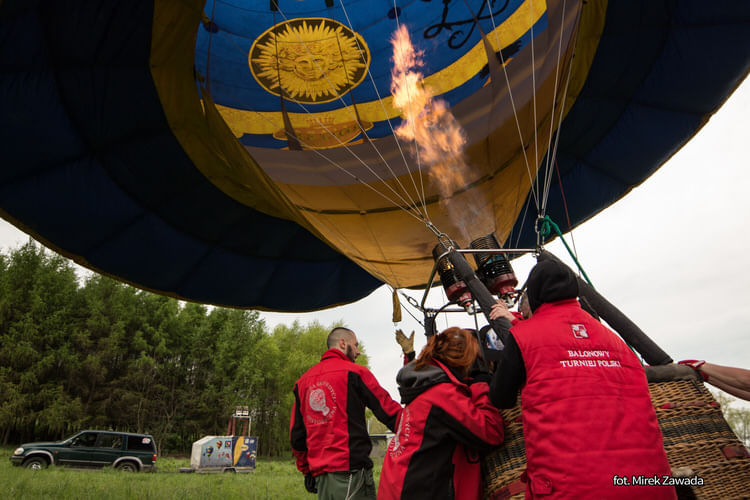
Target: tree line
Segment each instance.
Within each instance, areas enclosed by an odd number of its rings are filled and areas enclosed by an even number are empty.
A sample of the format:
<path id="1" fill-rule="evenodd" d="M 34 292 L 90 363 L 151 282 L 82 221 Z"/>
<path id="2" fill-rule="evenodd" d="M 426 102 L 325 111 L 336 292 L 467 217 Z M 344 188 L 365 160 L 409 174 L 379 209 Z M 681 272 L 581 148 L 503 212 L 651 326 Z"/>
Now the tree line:
<path id="1" fill-rule="evenodd" d="M 155 438 L 162 453 L 188 453 L 193 442 L 205 435 L 221 435 L 227 432 L 227 420 L 237 405 L 248 406 L 252 417 L 250 434 L 259 436 L 259 455 L 268 456 L 289 455 L 288 430 L 293 397 L 291 389 L 297 378 L 320 358 L 329 328 L 316 323 L 280 325 L 270 332 L 258 312 L 208 307 L 146 292 L 93 273 L 80 280 L 69 260 L 46 250 L 31 239 L 27 243 L 0 256 L 0 443 L 13 445 L 30 441 L 62 439 L 84 428 L 151 433 Z M 363 354 L 357 362 L 367 365 L 367 357 Z"/>
<path id="2" fill-rule="evenodd" d="M 319 360 L 330 327 L 315 323 L 280 325 L 270 332 L 257 311 L 205 307 L 146 292 L 93 273 L 80 280 L 71 262 L 31 241 L 0 256 L 0 444 L 15 445 L 23 442 L 61 439 L 85 428 L 149 433 L 155 436 L 161 453 L 188 453 L 193 442 L 203 436 L 225 434 L 228 420 L 236 405 L 249 406 L 252 419 L 250 434 L 258 436 L 260 456 L 287 456 L 290 452 L 288 441 L 289 418 L 293 401 L 292 386 L 301 374 Z M 717 393 L 727 421 L 743 442 L 750 443 L 750 408 L 733 408 L 731 398 Z M 368 365 L 367 355 L 363 353 L 356 362 Z"/>
<path id="3" fill-rule="evenodd" d="M 745 446 L 750 446 L 750 408 L 746 407 L 735 407 L 733 404 L 739 401 L 732 396 L 717 389 L 711 391 L 715 399 L 720 405 L 722 413 L 725 419 L 730 427 Z"/>

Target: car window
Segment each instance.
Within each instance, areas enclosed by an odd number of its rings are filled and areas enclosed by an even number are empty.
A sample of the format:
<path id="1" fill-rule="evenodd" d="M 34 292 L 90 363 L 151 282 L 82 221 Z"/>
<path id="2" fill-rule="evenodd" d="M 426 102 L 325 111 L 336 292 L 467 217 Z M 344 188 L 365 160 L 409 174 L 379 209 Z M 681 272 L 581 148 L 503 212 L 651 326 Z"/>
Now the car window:
<path id="1" fill-rule="evenodd" d="M 102 448 L 122 449 L 122 435 L 116 434 L 111 434 L 103 433 L 99 435 L 96 446 Z"/>
<path id="2" fill-rule="evenodd" d="M 97 433 L 87 432 L 88 433 L 83 433 L 77 436 L 72 440 L 71 445 L 73 447 L 92 447 L 95 445 L 97 437 Z"/>
<path id="3" fill-rule="evenodd" d="M 151 437 L 145 436 L 127 436 L 127 450 L 136 451 L 146 451 L 153 452 L 154 448 L 153 441 Z"/>

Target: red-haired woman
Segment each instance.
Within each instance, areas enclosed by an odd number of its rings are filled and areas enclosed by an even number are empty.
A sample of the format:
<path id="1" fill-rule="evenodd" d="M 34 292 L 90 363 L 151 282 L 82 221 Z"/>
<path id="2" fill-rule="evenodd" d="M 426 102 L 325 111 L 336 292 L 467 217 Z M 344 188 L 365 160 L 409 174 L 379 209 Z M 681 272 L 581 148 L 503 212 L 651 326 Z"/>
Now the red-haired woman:
<path id="1" fill-rule="evenodd" d="M 479 452 L 501 444 L 503 437 L 503 424 L 499 412 L 491 403 L 488 396 L 488 379 L 473 380 L 467 377 L 480 349 L 475 337 L 469 330 L 452 327 L 431 338 L 416 360 L 403 367 L 397 377 L 402 403 L 406 405 L 397 424 L 397 433 L 388 447 L 381 474 L 378 495 L 379 500 L 407 498 L 434 498 L 480 499 L 482 494 Z"/>

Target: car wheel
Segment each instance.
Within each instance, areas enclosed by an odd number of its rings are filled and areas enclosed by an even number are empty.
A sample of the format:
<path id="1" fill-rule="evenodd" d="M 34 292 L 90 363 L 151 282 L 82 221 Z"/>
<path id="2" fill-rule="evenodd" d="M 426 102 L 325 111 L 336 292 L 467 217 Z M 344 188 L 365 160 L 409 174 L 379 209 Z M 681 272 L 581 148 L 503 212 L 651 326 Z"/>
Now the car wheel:
<path id="1" fill-rule="evenodd" d="M 135 463 L 128 461 L 118 464 L 116 467 L 117 470 L 125 472 L 138 472 L 138 469 Z"/>
<path id="2" fill-rule="evenodd" d="M 31 457 L 23 462 L 23 466 L 28 469 L 37 470 L 44 469 L 48 467 L 48 463 L 46 459 L 41 457 Z"/>

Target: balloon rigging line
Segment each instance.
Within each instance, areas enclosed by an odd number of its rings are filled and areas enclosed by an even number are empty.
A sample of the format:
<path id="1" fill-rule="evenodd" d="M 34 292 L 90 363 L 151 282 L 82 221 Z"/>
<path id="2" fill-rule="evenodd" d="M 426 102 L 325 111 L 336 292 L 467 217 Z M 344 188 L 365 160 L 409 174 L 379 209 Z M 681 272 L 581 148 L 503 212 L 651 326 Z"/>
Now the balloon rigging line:
<path id="1" fill-rule="evenodd" d="M 548 142 L 547 146 L 546 163 L 544 171 L 545 173 L 545 196 L 543 196 L 542 206 L 545 211 L 547 200 L 547 194 L 549 189 L 547 179 L 551 178 L 550 171 L 550 165 L 552 142 L 554 135 L 554 125 L 555 121 L 554 117 L 559 79 L 559 72 L 561 56 L 561 50 L 565 23 L 564 23 L 566 0 L 563 0 L 561 12 L 561 18 L 557 58 L 555 70 L 554 88 L 552 101 L 550 122 Z M 565 103 L 563 99 L 560 113 L 563 113 Z"/>
<path id="2" fill-rule="evenodd" d="M 417 148 L 416 155 L 417 167 L 421 188 L 421 199 L 419 195 L 419 190 L 413 177 L 411 169 L 401 146 L 401 142 L 394 129 L 382 98 L 373 77 L 369 65 L 367 68 L 367 74 L 375 92 L 382 110 L 395 141 L 415 190 L 420 201 L 421 201 L 425 219 L 430 220 L 426 205 L 426 197 L 424 192 L 424 188 L 419 151 Z M 347 22 L 348 26 L 353 33 L 354 29 L 343 2 L 343 0 L 340 0 L 341 7 Z M 356 45 L 360 53 L 360 57 L 364 58 L 364 54 L 358 40 L 355 38 Z M 396 20 L 398 25 L 398 17 L 396 14 Z"/>
<path id="3" fill-rule="evenodd" d="M 535 202 L 535 205 L 539 211 L 539 200 L 534 189 L 534 184 L 524 142 L 517 111 L 513 97 L 509 78 L 499 36 L 492 9 L 489 9 L 491 22 L 492 22 L 494 32 L 503 70 L 508 90 L 508 94 L 512 109 L 517 129 L 519 136 L 521 149 L 523 156 L 530 184 L 530 190 Z"/>
<path id="4" fill-rule="evenodd" d="M 297 137 L 293 134 L 290 134 L 298 140 L 302 145 L 307 146 L 310 150 L 353 179 L 382 197 L 390 203 L 404 211 L 419 221 L 424 223 L 424 219 L 417 215 L 410 209 L 409 205 L 403 206 L 370 184 L 361 179 L 324 154 L 319 150 L 314 148 Z M 262 114 L 256 111 L 255 113 L 262 119 L 275 126 L 278 125 Z M 314 212 L 314 210 L 306 210 L 309 212 Z M 377 177 L 377 174 L 373 173 L 376 177 Z M 381 182 L 385 183 L 381 178 Z"/>
<path id="5" fill-rule="evenodd" d="M 364 136 L 369 140 L 376 152 L 393 176 L 395 181 L 401 188 L 409 199 L 408 201 L 382 178 L 363 160 L 334 134 L 312 113 L 301 103 L 297 103 L 308 115 L 312 116 L 324 130 L 333 137 L 369 171 L 374 176 L 381 182 L 387 186 L 406 206 L 403 206 L 395 202 L 387 196 L 350 172 L 314 148 L 310 148 L 337 168 L 346 173 L 359 182 L 371 189 L 394 205 L 405 211 L 422 222 L 429 221 L 429 215 L 426 208 L 426 198 L 424 194 L 424 186 L 422 178 L 421 165 L 419 165 L 419 153 L 417 148 L 417 153 L 418 171 L 422 188 L 422 196 L 420 197 L 416 184 L 413 178 L 399 141 L 394 132 L 394 137 L 405 163 L 407 167 L 407 171 L 414 186 L 418 198 L 422 203 L 424 214 L 414 215 L 411 210 L 418 211 L 416 207 L 418 205 L 400 181 L 377 147 L 370 139 L 360 122 L 350 108 L 349 111 L 350 114 L 358 124 Z M 523 143 L 523 135 L 521 131 L 518 115 L 512 95 L 512 92 L 502 51 L 499 51 L 508 90 L 510 101 L 512 106 L 519 136 L 521 143 L 521 147 L 526 165 L 528 174 L 531 181 L 531 173 L 527 155 Z M 544 199 L 540 208 L 539 200 L 537 196 L 538 186 L 536 191 L 532 185 L 531 190 L 538 210 L 544 211 L 549 191 L 550 181 L 546 181 L 547 186 L 544 189 Z M 531 45 L 532 55 L 532 82 L 535 82 L 534 53 L 533 26 L 533 17 L 532 19 L 531 31 L 532 35 Z M 375 90 L 382 107 L 385 111 L 383 100 L 378 91 L 369 67 L 368 66 L 367 72 Z M 209 47 L 207 57 L 207 76 L 208 76 L 210 57 L 211 33 L 209 33 Z M 538 161 L 538 139 L 535 127 L 535 153 Z M 535 87 L 533 93 L 534 116 L 536 120 L 536 94 Z M 342 1 L 342 9 L 351 28 L 351 22 Z M 338 94 L 335 87 L 326 75 L 326 80 L 334 92 Z M 492 11 L 490 10 L 491 17 L 494 30 L 497 29 Z M 300 41 L 308 52 L 310 54 L 309 46 L 300 38 Z M 496 39 L 498 46 L 501 50 L 498 32 L 496 32 Z M 363 55 L 360 44 L 355 40 L 361 56 Z M 341 100 L 345 107 L 348 107 L 340 94 L 338 99 Z M 554 100 L 553 105 L 551 127 L 554 120 Z M 390 119 L 386 118 L 392 132 L 393 128 Z M 558 127 L 555 148 L 556 148 L 560 131 Z M 395 9 L 396 15 L 397 26 L 400 25 L 397 12 Z M 288 21 L 284 12 L 280 10 L 281 14 Z M 558 53 L 558 67 L 560 56 L 560 47 Z M 545 174 L 545 180 L 552 176 Z M 555 85 L 557 89 L 557 76 L 556 74 Z M 562 36 L 561 34 L 559 47 L 562 43 Z M 207 85 L 210 89 L 210 77 Z M 320 71 L 321 69 L 316 61 L 316 65 Z M 394 0 L 394 9 L 398 8 L 397 7 Z M 546 172 L 549 172 L 549 168 L 545 168 Z M 568 83 L 570 78 L 570 71 L 568 77 Z M 215 8 L 215 0 L 212 8 Z M 564 17 L 564 7 L 563 9 L 563 19 Z M 322 72 L 324 76 L 327 73 Z M 537 180 L 538 185 L 538 176 L 536 176 Z"/>
<path id="6" fill-rule="evenodd" d="M 353 242 L 337 227 L 329 222 L 326 218 L 321 217 L 320 218 L 316 212 L 309 210 L 304 210 L 305 217 L 313 218 L 319 224 L 326 227 L 330 231 L 337 234 L 340 243 L 344 246 L 348 246 L 350 252 L 353 256 L 355 254 L 364 259 L 360 250 L 354 246 Z M 287 189 L 289 189 L 304 202 L 309 204 L 309 201 L 296 189 L 290 185 L 287 185 Z"/>
<path id="7" fill-rule="evenodd" d="M 322 123 L 311 113 L 302 104 L 298 103 L 302 109 L 315 118 L 319 125 L 320 125 L 358 160 L 381 182 L 393 192 L 404 204 L 404 206 L 396 202 L 374 187 L 353 174 L 343 167 L 323 154 L 318 150 L 305 143 L 308 148 L 323 158 L 337 168 L 376 193 L 393 205 L 398 207 L 419 221 L 424 223 L 425 219 L 419 211 L 414 208 L 418 204 L 409 196 L 410 202 L 405 199 L 374 171 L 357 155 Z M 210 49 L 212 33 L 209 30 L 209 42 L 207 51 L 206 78 L 206 87 L 210 92 L 210 62 L 211 54 Z M 259 116 L 275 126 L 276 124 L 269 120 L 260 113 L 256 112 Z M 216 3 L 214 0 L 211 21 L 214 22 L 215 7 Z M 303 143 L 295 134 L 291 134 L 298 142 Z M 412 207 L 418 214 L 417 216 L 411 211 Z M 284 17 L 288 21 L 283 12 L 281 12 Z M 408 196 L 408 192 L 402 187 Z M 329 84 L 332 85 L 329 79 Z M 396 179 L 399 184 L 401 183 Z"/>
<path id="8" fill-rule="evenodd" d="M 362 133 L 372 145 L 375 151 L 388 170 L 392 175 L 394 180 L 401 188 L 410 201 L 408 202 L 382 179 L 344 143 L 323 124 L 315 114 L 310 112 L 303 104 L 297 103 L 300 107 L 317 121 L 319 125 L 325 129 L 340 145 L 344 147 L 358 159 L 365 167 L 394 192 L 407 205 L 413 206 L 417 204 L 398 178 L 398 177 L 375 144 L 370 138 L 361 123 L 357 118 L 353 111 L 344 100 L 328 77 L 327 72 L 322 69 L 310 50 L 308 45 L 297 32 L 297 38 L 312 59 L 317 69 L 323 74 L 331 89 L 348 111 L 350 115 L 358 125 Z M 288 23 L 289 19 L 279 6 L 279 12 Z M 278 85 L 281 87 L 281 80 Z"/>
<path id="9" fill-rule="evenodd" d="M 375 177 L 387 187 L 394 194 L 403 202 L 404 206 L 395 202 L 367 183 L 334 161 L 330 160 L 316 149 L 312 148 L 316 153 L 330 161 L 335 166 L 342 171 L 346 173 L 359 182 L 366 185 L 396 206 L 410 213 L 410 209 L 404 207 L 412 207 L 417 204 L 413 201 L 409 202 L 397 191 L 375 172 L 372 168 L 344 143 L 337 138 L 327 127 L 316 118 L 319 124 L 323 128 L 333 137 L 350 153 Z M 412 214 L 418 220 L 423 221 L 421 214 L 417 211 L 419 216 Z M 300 105 L 310 116 L 315 116 L 301 104 Z"/>
<path id="10" fill-rule="evenodd" d="M 426 218 L 418 211 L 419 204 L 409 197 L 412 203 L 408 201 L 395 190 L 357 155 L 345 144 L 343 143 L 323 124 L 302 104 L 298 103 L 303 110 L 315 118 L 318 123 L 348 151 L 380 181 L 388 187 L 403 203 L 403 205 L 395 201 L 383 192 L 358 177 L 318 150 L 295 135 L 294 133 L 289 134 L 296 139 L 302 144 L 332 165 L 346 174 L 356 181 L 368 188 L 396 207 L 402 210 L 420 222 L 425 224 Z M 256 112 L 256 113 L 260 118 L 275 126 L 278 125 L 260 113 Z M 226 37 L 232 45 L 243 53 L 244 53 L 231 39 L 230 37 Z M 210 52 L 206 57 L 210 59 Z M 401 184 L 402 189 L 408 194 Z M 329 79 L 328 81 L 329 85 L 332 85 Z M 347 240 L 342 234 L 343 240 Z M 309 54 L 309 49 L 305 46 Z M 210 77 L 206 79 L 210 81 Z M 393 172 L 389 167 L 389 171 Z M 330 225 L 326 224 L 324 225 L 328 226 Z M 316 219 L 320 221 L 317 217 Z"/>
<path id="11" fill-rule="evenodd" d="M 519 247 L 520 239 L 523 233 L 524 225 L 527 215 L 528 209 L 530 202 L 531 198 L 527 196 L 522 219 L 519 228 L 520 228 L 516 239 L 515 247 L 517 248 Z"/>
<path id="12" fill-rule="evenodd" d="M 401 306 L 403 310 L 407 312 L 418 324 L 424 328 L 424 323 L 420 320 L 407 308 L 403 306 Z"/>
<path id="13" fill-rule="evenodd" d="M 532 86 L 533 120 L 534 134 L 535 166 L 537 174 L 535 177 L 537 192 L 539 192 L 539 165 L 540 167 L 538 148 L 538 137 L 537 114 L 537 101 L 536 96 L 537 92 L 536 85 L 535 51 L 534 38 L 533 0 L 530 0 L 530 34 L 531 64 Z M 543 200 L 542 202 L 542 207 L 537 207 L 539 211 L 544 211 Z"/>
<path id="14" fill-rule="evenodd" d="M 561 107 L 558 119 L 558 125 L 555 136 L 554 145 L 549 147 L 547 156 L 548 158 L 548 165 L 547 169 L 549 177 L 543 199 L 543 206 L 546 207 L 549 193 L 551 188 L 552 176 L 552 162 L 556 161 L 556 157 L 565 105 L 567 94 L 572 73 L 572 64 L 573 54 L 569 60 L 568 69 L 568 73 L 561 103 Z M 580 19 L 581 9 L 581 4 L 579 4 L 574 25 L 578 23 Z M 577 38 L 577 34 L 574 30 L 571 40 L 572 45 L 575 49 L 575 45 Z M 554 118 L 554 105 L 552 117 Z M 549 140 L 552 141 L 552 133 Z M 558 66 L 559 64 L 560 55 L 558 58 Z M 552 131 L 552 123 L 550 129 Z"/>
<path id="15" fill-rule="evenodd" d="M 552 149 L 552 159 L 556 159 L 558 146 L 564 112 L 564 108 L 567 97 L 567 94 L 572 73 L 572 55 L 570 61 L 568 68 L 568 73 L 565 86 L 563 93 L 562 104 L 558 119 L 559 119 L 555 139 L 554 145 Z M 547 186 L 544 198 L 544 206 L 546 207 L 548 197 L 551 185 L 551 172 L 550 177 L 549 185 Z M 572 41 L 574 48 L 576 42 L 577 34 Z M 579 11 L 576 17 L 580 19 L 580 6 Z"/>
<path id="16" fill-rule="evenodd" d="M 567 205 L 567 203 L 563 187 L 558 163 L 555 158 L 555 170 L 557 174 L 559 188 L 560 186 L 561 198 L 562 200 L 569 232 L 573 248 L 573 253 L 578 261 L 578 256 L 571 222 Z M 581 274 L 579 269 L 579 275 Z"/>
<path id="17" fill-rule="evenodd" d="M 424 185 L 421 170 L 421 158 L 415 125 L 412 120 L 412 133 L 414 137 L 414 149 L 418 167 L 420 178 L 420 182 L 422 189 L 422 197 L 426 202 L 426 197 L 424 193 Z M 401 28 L 400 19 L 398 15 L 398 7 L 395 0 L 393 1 L 394 9 L 394 15 L 398 31 Z M 407 86 L 407 96 L 411 106 L 412 100 L 410 89 Z M 429 215 L 425 206 L 425 213 L 429 222 Z M 394 136 L 396 135 L 394 130 Z"/>
<path id="18" fill-rule="evenodd" d="M 424 214 L 419 211 L 419 203 L 414 200 L 378 148 L 368 135 L 361 122 L 339 93 L 329 78 L 326 72 L 321 70 L 320 65 L 315 61 L 317 68 L 324 76 L 329 85 L 357 124 L 362 133 L 368 140 L 388 171 L 393 175 L 393 179 L 403 191 L 408 200 L 390 185 L 361 158 L 341 140 L 309 110 L 301 103 L 297 103 L 308 115 L 312 116 L 319 125 L 367 169 L 370 173 L 387 187 L 402 201 L 404 205 L 399 204 L 382 192 L 350 172 L 335 161 L 295 136 L 291 135 L 329 163 L 386 200 L 421 222 L 429 221 L 419 150 L 415 147 L 416 153 L 417 167 L 421 188 L 421 195 L 414 179 L 413 174 L 387 112 L 383 99 L 379 92 L 369 65 L 366 70 L 404 163 Z M 550 123 L 550 134 L 547 151 L 552 146 L 552 154 L 547 154 L 542 192 L 539 191 L 539 175 L 535 176 L 536 190 L 532 184 L 530 190 L 538 210 L 541 214 L 545 212 L 552 181 L 551 162 L 555 162 L 566 98 L 572 72 L 572 62 L 569 68 L 559 116 L 559 124 L 555 134 L 553 131 L 559 74 L 564 27 L 565 4 L 564 0 L 561 15 L 561 31 L 559 37 L 555 82 Z M 512 94 L 511 86 L 492 10 L 490 8 L 490 13 L 510 100 L 513 111 L 527 172 L 531 182 L 531 171 L 520 125 L 518 114 Z M 533 10 L 533 0 L 531 0 L 531 34 L 532 88 L 534 123 L 537 115 Z M 209 29 L 206 66 L 207 88 L 210 92 L 210 66 L 212 37 L 213 33 Z M 535 159 L 538 173 L 539 168 L 537 127 L 534 128 Z M 522 229 L 527 215 L 530 199 L 528 196 L 516 245 L 520 240 Z M 341 6 L 350 29 L 354 31 L 345 7 L 340 0 Z M 297 34 L 308 55 L 312 55 L 308 44 Z M 317 213 L 313 209 L 309 214 L 329 227 L 328 222 L 317 217 Z M 362 59 L 364 55 L 359 40 L 354 39 Z M 400 27 L 396 4 L 394 0 L 394 9 L 397 26 Z M 214 21 L 216 1 L 213 1 L 211 21 Z M 351 248 L 355 250 L 350 241 L 339 232 L 340 238 L 349 243 Z M 230 37 L 226 38 L 236 49 L 241 50 Z M 562 183 L 558 167 L 557 173 L 562 193 Z M 274 123 L 261 114 L 255 112 L 269 123 Z M 382 249 L 373 234 L 375 240 L 385 260 Z M 289 21 L 284 12 L 280 10 L 283 17 Z M 418 321 L 407 309 L 408 314 Z M 581 16 L 579 7 L 577 17 Z M 570 228 L 570 220 L 568 215 L 568 224 Z M 540 205 L 539 194 L 542 198 Z M 372 234 L 372 228 L 368 227 Z"/>
<path id="19" fill-rule="evenodd" d="M 417 204 L 397 178 L 387 162 L 381 155 L 379 150 L 375 146 L 374 148 L 387 168 L 393 174 L 395 182 L 400 185 L 406 195 L 409 199 L 408 201 L 399 193 L 389 185 L 365 162 L 323 124 L 317 116 L 306 108 L 303 104 L 298 102 L 297 104 L 309 115 L 313 117 L 318 124 L 332 137 L 351 154 L 380 181 L 388 187 L 397 197 L 401 199 L 405 206 L 410 207 L 416 206 Z M 350 114 L 354 120 L 360 127 L 365 137 L 370 140 L 356 116 L 349 110 Z M 306 43 L 297 35 L 298 39 L 311 57 L 312 55 Z M 326 80 L 334 93 L 338 94 L 335 87 L 327 76 Z M 339 94 L 339 99 L 347 110 L 348 108 L 347 104 Z M 315 62 L 317 69 L 326 76 L 326 74 L 322 69 L 317 62 Z M 280 13 L 288 23 L 289 20 L 283 11 L 279 9 Z M 386 197 L 391 203 L 404 209 L 400 204 L 394 202 Z M 346 171 L 344 168 L 337 164 L 335 165 L 342 170 Z M 364 184 L 364 181 L 352 175 L 356 179 Z M 278 85 L 281 86 L 281 81 Z M 422 221 L 421 214 L 419 214 Z"/>
<path id="20" fill-rule="evenodd" d="M 327 218 L 319 217 L 317 213 L 313 211 L 305 211 L 305 216 L 312 218 L 320 225 L 326 227 L 330 231 L 338 234 L 339 242 L 344 244 L 340 247 L 348 247 L 351 255 L 355 255 L 364 261 L 367 260 L 360 249 L 355 246 L 351 239 L 341 232 L 341 230 L 329 222 Z M 369 223 L 365 222 L 370 232 L 378 245 L 383 260 L 387 265 L 390 271 L 391 279 L 398 285 L 400 285 L 391 265 L 375 237 Z M 301 198 L 307 203 L 309 203 L 296 189 L 290 188 Z M 352 201 L 351 197 L 344 189 L 344 194 Z M 408 213 L 413 216 L 409 211 Z"/>
<path id="21" fill-rule="evenodd" d="M 383 101 L 368 65 L 367 72 L 369 78 L 372 84 L 386 120 L 395 140 L 410 179 L 415 190 L 415 194 L 422 203 L 423 215 L 424 222 L 429 223 L 430 221 L 426 206 L 426 201 L 423 188 L 421 197 L 412 173 L 400 144 L 400 140 L 394 130 L 387 112 Z M 391 264 L 387 258 L 380 242 L 368 221 L 364 221 L 368 230 L 391 274 L 391 279 L 395 282 L 396 286 L 401 286 Z M 349 28 L 353 33 L 355 31 L 342 0 L 340 4 Z M 417 162 L 420 179 L 420 184 L 422 181 L 421 165 L 419 162 L 419 155 L 417 149 Z M 355 38 L 355 42 L 362 59 L 364 59 L 364 55 L 358 40 Z M 399 184 L 406 193 L 406 188 L 399 182 Z M 377 150 L 374 142 L 370 141 L 373 147 Z M 391 169 L 391 174 L 395 175 Z"/>

